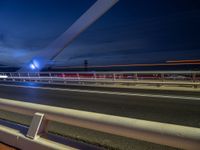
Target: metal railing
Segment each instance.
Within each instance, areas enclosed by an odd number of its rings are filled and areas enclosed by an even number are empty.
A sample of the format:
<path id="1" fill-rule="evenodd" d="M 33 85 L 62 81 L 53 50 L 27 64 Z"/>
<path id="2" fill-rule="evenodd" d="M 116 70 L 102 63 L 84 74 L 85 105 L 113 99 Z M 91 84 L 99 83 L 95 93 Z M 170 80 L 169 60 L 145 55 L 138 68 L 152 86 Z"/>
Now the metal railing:
<path id="1" fill-rule="evenodd" d="M 12 112 L 16 112 L 21 114 L 33 116 L 33 119 L 26 136 L 34 141 L 41 133 L 41 131 L 45 131 L 48 121 L 54 121 L 85 128 L 103 132 L 135 139 L 146 141 L 159 144 L 166 145 L 174 147 L 186 149 L 195 150 L 199 149 L 200 145 L 200 128 L 189 127 L 171 124 L 149 121 L 130 118 L 101 114 L 89 112 L 70 109 L 49 106 L 24 102 L 21 102 L 4 99 L 0 99 L 0 110 L 4 110 Z M 6 141 L 6 137 L 5 136 L 0 136 L 0 140 Z"/>
<path id="2" fill-rule="evenodd" d="M 125 85 L 146 84 L 150 84 L 150 85 L 154 84 L 158 86 L 165 85 L 170 85 L 187 86 L 198 87 L 200 84 L 200 71 L 142 71 L 140 72 L 0 72 L 0 80 L 3 81 L 26 82 L 38 82 L 56 84 L 92 84 L 96 83 L 105 84 L 121 84 Z"/>

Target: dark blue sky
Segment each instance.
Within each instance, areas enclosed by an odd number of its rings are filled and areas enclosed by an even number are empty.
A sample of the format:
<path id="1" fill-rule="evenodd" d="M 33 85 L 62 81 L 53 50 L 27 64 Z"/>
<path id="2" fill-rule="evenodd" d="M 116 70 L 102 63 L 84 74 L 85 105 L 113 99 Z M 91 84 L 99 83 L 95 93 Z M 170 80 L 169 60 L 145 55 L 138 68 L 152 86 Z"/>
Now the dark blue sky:
<path id="1" fill-rule="evenodd" d="M 131 63 L 154 63 L 165 62 L 166 60 L 185 59 L 200 59 L 200 0 L 140 0 L 120 0 L 120 2 L 87 30 L 59 55 L 55 60 L 67 66 L 79 65 L 83 64 L 84 59 L 88 59 L 90 65 L 128 64 Z M 84 12 L 96 1 L 94 0 L 9 0 L 0 0 L 0 64 L 21 65 L 39 53 L 41 49 L 46 46 L 62 33 Z"/>

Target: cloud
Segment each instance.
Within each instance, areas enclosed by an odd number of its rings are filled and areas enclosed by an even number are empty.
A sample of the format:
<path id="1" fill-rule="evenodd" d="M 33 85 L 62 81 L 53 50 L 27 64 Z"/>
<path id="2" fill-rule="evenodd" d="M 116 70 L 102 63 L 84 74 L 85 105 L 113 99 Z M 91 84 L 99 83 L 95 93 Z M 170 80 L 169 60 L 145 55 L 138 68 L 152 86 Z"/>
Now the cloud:
<path id="1" fill-rule="evenodd" d="M 198 25 L 200 25 L 200 11 L 190 11 L 182 13 L 170 14 L 169 16 L 155 17 L 134 21 L 134 18 L 130 19 L 130 21 L 121 23 L 117 22 L 115 23 L 111 23 L 107 26 L 103 27 L 98 27 L 100 26 L 93 27 L 84 33 L 73 43 L 62 52 L 56 59 L 62 61 L 66 64 L 78 63 L 82 63 L 84 59 L 90 59 L 94 63 L 111 63 L 112 61 L 116 63 L 128 63 L 128 60 L 133 63 L 152 62 L 157 62 L 172 58 L 177 55 L 177 59 L 189 57 L 187 58 L 199 57 L 200 49 L 200 39 L 199 35 L 200 31 Z"/>
<path id="2" fill-rule="evenodd" d="M 0 63 L 3 64 L 14 66 L 19 66 L 23 64 L 25 62 L 29 60 L 35 55 L 36 55 L 35 52 L 27 53 L 27 51 L 26 50 L 18 49 L 9 48 L 1 47 L 0 45 L 0 57 L 1 55 Z"/>

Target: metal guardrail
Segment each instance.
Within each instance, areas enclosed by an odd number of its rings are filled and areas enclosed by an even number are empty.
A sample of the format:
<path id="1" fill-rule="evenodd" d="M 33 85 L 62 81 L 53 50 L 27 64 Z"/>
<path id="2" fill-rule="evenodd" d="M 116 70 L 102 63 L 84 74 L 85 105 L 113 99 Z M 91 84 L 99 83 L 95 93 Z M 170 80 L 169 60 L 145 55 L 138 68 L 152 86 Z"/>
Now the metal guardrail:
<path id="1" fill-rule="evenodd" d="M 21 102 L 4 99 L 0 99 L 0 109 L 12 112 L 16 112 L 21 114 L 33 116 L 33 119 L 26 136 L 30 138 L 34 142 L 37 138 L 45 129 L 47 125 L 48 121 L 54 121 L 75 126 L 81 127 L 103 132 L 135 139 L 146 141 L 150 142 L 184 149 L 195 150 L 199 149 L 200 145 L 200 129 L 198 128 L 189 127 L 171 124 L 149 121 L 130 118 L 101 114 L 89 112 L 70 109 L 49 106 L 24 102 Z M 1 137 L 3 140 L 3 136 L 0 136 Z"/>
<path id="2" fill-rule="evenodd" d="M 159 86 L 164 85 L 191 86 L 197 88 L 200 84 L 200 71 L 153 71 L 155 72 L 149 71 L 142 71 L 140 72 L 0 72 L 0 80 L 6 81 L 23 82 L 39 82 L 51 84 L 92 84 L 96 83 L 105 84 L 116 84 L 131 85 L 142 84 L 155 85 Z"/>

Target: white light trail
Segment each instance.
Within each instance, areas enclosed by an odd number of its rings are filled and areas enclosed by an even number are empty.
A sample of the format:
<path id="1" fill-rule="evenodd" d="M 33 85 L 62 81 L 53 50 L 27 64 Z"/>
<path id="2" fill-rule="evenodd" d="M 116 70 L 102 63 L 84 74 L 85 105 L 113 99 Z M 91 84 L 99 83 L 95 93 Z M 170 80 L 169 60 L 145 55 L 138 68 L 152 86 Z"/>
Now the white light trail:
<path id="1" fill-rule="evenodd" d="M 0 75 L 0 78 L 4 78 L 2 79 L 7 78 L 9 77 L 6 75 Z"/>

